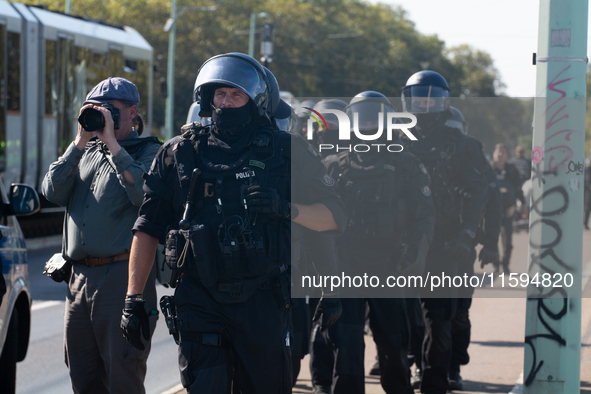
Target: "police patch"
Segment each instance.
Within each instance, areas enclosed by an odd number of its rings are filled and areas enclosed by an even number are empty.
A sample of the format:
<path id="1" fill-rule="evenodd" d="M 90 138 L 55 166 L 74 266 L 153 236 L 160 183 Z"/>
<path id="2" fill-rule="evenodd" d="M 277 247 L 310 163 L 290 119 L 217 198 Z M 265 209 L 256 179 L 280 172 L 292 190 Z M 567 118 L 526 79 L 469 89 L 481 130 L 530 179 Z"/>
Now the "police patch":
<path id="1" fill-rule="evenodd" d="M 335 184 L 335 180 L 332 178 L 327 174 L 326 173 L 322 179 L 321 177 L 321 182 L 327 186 L 332 186 Z"/>
<path id="2" fill-rule="evenodd" d="M 426 196 L 430 196 L 431 195 L 431 191 L 428 185 L 421 188 L 421 190 L 422 194 Z"/>

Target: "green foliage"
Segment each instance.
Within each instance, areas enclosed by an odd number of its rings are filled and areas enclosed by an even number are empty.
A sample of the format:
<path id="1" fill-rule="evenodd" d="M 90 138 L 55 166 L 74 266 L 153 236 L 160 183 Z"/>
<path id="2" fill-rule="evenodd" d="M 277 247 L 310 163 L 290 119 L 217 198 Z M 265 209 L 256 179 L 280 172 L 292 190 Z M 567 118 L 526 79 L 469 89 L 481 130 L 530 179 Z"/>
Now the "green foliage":
<path id="1" fill-rule="evenodd" d="M 390 97 L 397 97 L 409 76 L 423 68 L 440 72 L 449 82 L 453 96 L 484 97 L 496 97 L 503 86 L 489 54 L 464 45 L 446 50 L 445 43 L 436 36 L 426 36 L 419 33 L 402 8 L 381 4 L 371 4 L 361 0 L 183 0 L 177 0 L 174 124 L 177 131 L 185 121 L 187 112 L 192 102 L 193 86 L 198 69 L 205 60 L 220 53 L 248 51 L 248 32 L 251 12 L 266 12 L 271 16 L 267 19 L 257 18 L 257 33 L 263 23 L 275 23 L 274 60 L 269 66 L 276 76 L 282 90 L 287 90 L 300 97 L 351 97 L 364 90 L 377 90 Z M 72 0 L 72 14 L 88 16 L 114 24 L 132 26 L 154 47 L 154 82 L 153 129 L 157 130 L 164 122 L 165 94 L 169 33 L 163 31 L 163 27 L 170 15 L 170 0 Z M 531 132 L 531 118 L 524 120 L 529 114 L 521 104 L 505 98 L 500 113 L 487 112 L 476 104 L 473 115 L 467 108 L 463 111 L 471 124 L 471 134 L 483 139 L 486 147 L 493 146 L 495 142 L 517 143 L 517 135 Z M 53 11 L 64 11 L 66 0 L 22 0 L 27 4 L 43 4 Z M 179 11 L 186 6 L 194 7 L 211 5 L 218 7 L 215 12 Z M 260 36 L 256 33 L 255 58 L 259 58 Z"/>

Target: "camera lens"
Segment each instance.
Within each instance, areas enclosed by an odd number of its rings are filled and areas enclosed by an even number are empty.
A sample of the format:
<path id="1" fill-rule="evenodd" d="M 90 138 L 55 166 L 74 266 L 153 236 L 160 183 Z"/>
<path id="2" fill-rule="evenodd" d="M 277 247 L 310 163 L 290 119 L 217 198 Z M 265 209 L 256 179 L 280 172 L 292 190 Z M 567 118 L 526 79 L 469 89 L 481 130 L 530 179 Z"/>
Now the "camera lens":
<path id="1" fill-rule="evenodd" d="M 81 114 L 78 119 L 78 121 L 84 130 L 88 132 L 92 132 L 100 129 L 104 127 L 104 121 L 103 114 L 98 110 L 94 108 L 86 108 Z"/>

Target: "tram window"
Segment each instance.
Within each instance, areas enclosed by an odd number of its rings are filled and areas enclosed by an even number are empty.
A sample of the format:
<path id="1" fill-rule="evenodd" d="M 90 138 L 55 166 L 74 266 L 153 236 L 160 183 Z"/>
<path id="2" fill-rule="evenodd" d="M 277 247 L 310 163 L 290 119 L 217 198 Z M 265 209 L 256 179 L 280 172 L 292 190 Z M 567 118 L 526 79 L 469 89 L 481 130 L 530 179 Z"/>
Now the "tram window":
<path id="1" fill-rule="evenodd" d="M 148 113 L 148 108 L 147 104 L 149 100 L 149 72 L 150 62 L 143 60 L 126 60 L 126 64 L 134 63 L 136 68 L 133 73 L 125 69 L 123 76 L 134 83 L 138 89 L 141 98 L 138 110 L 144 121 L 147 122 L 146 114 Z"/>
<path id="2" fill-rule="evenodd" d="M 46 40 L 45 47 L 45 116 L 56 117 L 57 115 L 57 91 L 56 68 L 56 61 L 57 57 L 56 50 L 56 42 L 51 40 Z"/>
<path id="3" fill-rule="evenodd" d="M 58 96 L 58 155 L 62 155 L 65 151 L 75 135 L 74 121 L 78 110 L 73 108 L 74 94 L 74 41 L 67 38 L 59 38 L 59 51 Z"/>
<path id="4" fill-rule="evenodd" d="M 7 111 L 20 112 L 20 64 L 21 66 L 20 56 L 21 52 L 20 47 L 20 34 L 11 32 L 8 32 L 7 37 L 8 60 L 7 64 L 8 68 L 8 103 Z"/>
<path id="5" fill-rule="evenodd" d="M 114 49 L 110 49 L 109 54 L 109 69 L 110 71 L 109 76 L 115 77 L 120 76 L 123 72 L 123 62 L 122 51 Z"/>
<path id="6" fill-rule="evenodd" d="M 124 69 L 125 73 L 135 74 L 137 71 L 137 61 L 133 60 L 126 59 Z"/>
<path id="7" fill-rule="evenodd" d="M 105 79 L 107 79 L 108 75 L 107 62 L 107 58 L 106 54 L 94 53 L 92 55 L 92 61 L 90 65 L 89 69 L 92 74 L 94 79 L 97 82 L 91 86 L 93 86 L 97 83 Z"/>

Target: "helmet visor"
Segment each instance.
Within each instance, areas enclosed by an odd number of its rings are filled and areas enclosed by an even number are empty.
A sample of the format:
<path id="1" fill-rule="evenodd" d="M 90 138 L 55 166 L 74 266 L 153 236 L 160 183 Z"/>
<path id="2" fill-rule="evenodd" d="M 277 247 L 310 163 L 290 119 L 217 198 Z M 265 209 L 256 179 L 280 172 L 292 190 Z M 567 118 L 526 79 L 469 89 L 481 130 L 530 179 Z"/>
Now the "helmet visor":
<path id="1" fill-rule="evenodd" d="M 402 91 L 402 98 L 403 108 L 405 112 L 409 112 L 414 114 L 439 112 L 443 112 L 449 108 L 449 91 L 439 86 L 426 85 L 405 86 Z"/>
<path id="2" fill-rule="evenodd" d="M 459 129 L 461 130 L 463 134 L 467 134 L 467 124 L 464 122 L 458 120 L 452 119 L 450 119 L 446 121 L 446 125 L 450 127 Z"/>
<path id="3" fill-rule="evenodd" d="M 263 77 L 254 65 L 240 58 L 231 56 L 220 56 L 222 57 L 213 58 L 206 62 L 199 71 L 195 84 L 194 92 L 197 92 L 204 84 L 216 83 L 227 84 L 240 89 L 245 93 L 259 106 L 265 97 L 267 85 Z"/>
<path id="4" fill-rule="evenodd" d="M 391 106 L 383 102 L 379 101 L 363 100 L 351 104 L 347 107 L 346 112 L 352 122 L 354 122 L 357 118 L 357 125 L 359 130 L 369 130 L 374 131 L 379 128 L 380 120 L 380 115 L 383 120 L 382 126 L 385 127 L 387 119 L 387 112 L 396 112 Z"/>

